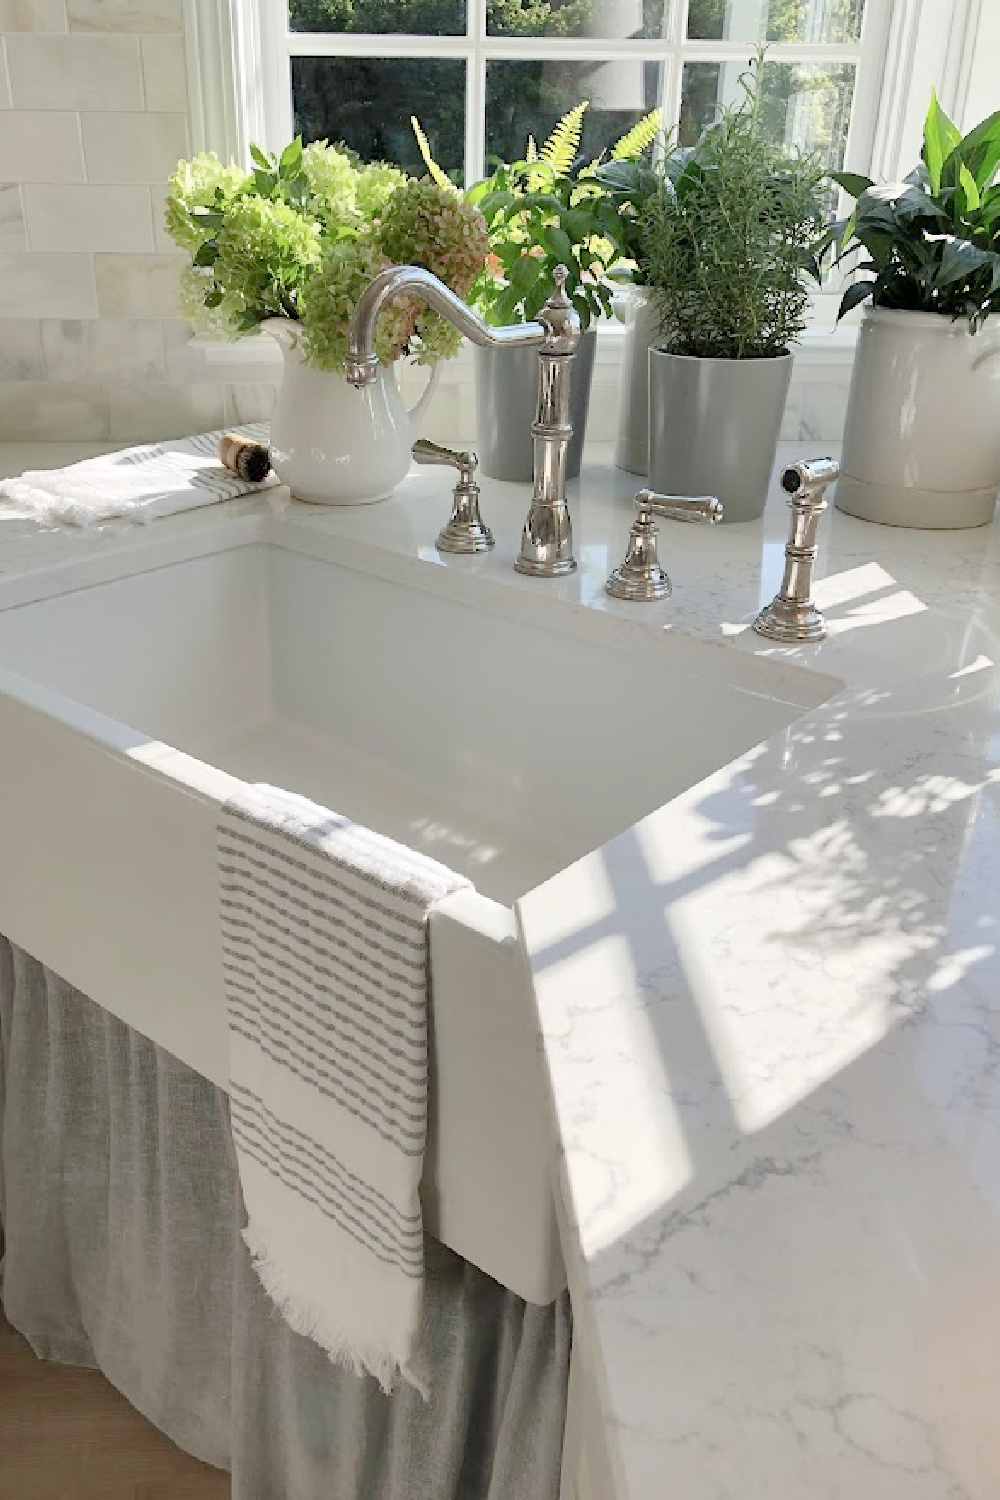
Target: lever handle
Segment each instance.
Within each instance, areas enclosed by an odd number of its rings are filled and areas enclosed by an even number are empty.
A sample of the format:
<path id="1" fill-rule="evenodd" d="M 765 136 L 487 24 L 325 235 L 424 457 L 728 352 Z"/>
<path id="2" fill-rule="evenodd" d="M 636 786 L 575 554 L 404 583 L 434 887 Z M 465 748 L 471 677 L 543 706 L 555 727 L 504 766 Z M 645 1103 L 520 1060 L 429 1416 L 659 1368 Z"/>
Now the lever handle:
<path id="1" fill-rule="evenodd" d="M 467 451 L 459 452 L 421 438 L 412 445 L 412 455 L 419 464 L 449 466 L 458 470 L 463 481 L 467 483 L 471 482 L 478 465 L 477 454 Z"/>
<path id="2" fill-rule="evenodd" d="M 676 496 L 660 494 L 644 488 L 635 494 L 634 501 L 640 520 L 656 515 L 669 519 L 685 522 L 699 522 L 715 524 L 722 520 L 724 511 L 723 503 L 714 496 Z"/>

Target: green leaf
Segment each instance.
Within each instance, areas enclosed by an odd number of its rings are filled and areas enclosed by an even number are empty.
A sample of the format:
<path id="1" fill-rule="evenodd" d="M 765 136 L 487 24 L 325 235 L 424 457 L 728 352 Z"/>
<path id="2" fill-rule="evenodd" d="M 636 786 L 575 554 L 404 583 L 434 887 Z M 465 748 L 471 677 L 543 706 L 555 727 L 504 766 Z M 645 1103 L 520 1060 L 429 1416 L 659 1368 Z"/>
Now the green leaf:
<path id="1" fill-rule="evenodd" d="M 508 274 L 510 283 L 522 295 L 531 288 L 545 269 L 544 263 L 540 257 L 525 253 L 520 255 L 510 268 Z"/>
<path id="2" fill-rule="evenodd" d="M 198 248 L 193 258 L 193 263 L 197 266 L 205 267 L 213 265 L 218 258 L 219 252 L 218 246 L 213 241 L 207 241 Z"/>
<path id="3" fill-rule="evenodd" d="M 274 160 L 258 146 L 254 143 L 251 143 L 249 148 L 251 157 L 255 164 L 264 171 L 269 171 L 273 170 L 274 164 Z"/>
<path id="4" fill-rule="evenodd" d="M 842 298 L 837 315 L 838 321 L 872 294 L 876 288 L 877 282 L 873 280 L 860 280 L 853 283 L 845 292 Z"/>
<path id="5" fill-rule="evenodd" d="M 925 118 L 923 156 L 929 172 L 932 193 L 939 193 L 942 183 L 942 169 L 945 160 L 959 143 L 961 139 L 958 129 L 941 108 L 935 91 L 932 87 L 929 109 Z"/>
<path id="6" fill-rule="evenodd" d="M 584 208 L 575 208 L 567 211 L 562 217 L 562 225 L 572 241 L 578 245 L 582 243 L 593 235 L 595 231 L 595 225 L 591 212 Z"/>
<path id="7" fill-rule="evenodd" d="M 977 183 L 969 169 L 964 162 L 959 162 L 959 185 L 965 197 L 965 207 L 967 212 L 973 212 L 981 206 L 981 197 Z"/>
<path id="8" fill-rule="evenodd" d="M 652 144 L 660 127 L 662 119 L 662 109 L 656 108 L 648 113 L 628 131 L 618 139 L 611 149 L 611 157 L 613 161 L 634 161 Z"/>
<path id="9" fill-rule="evenodd" d="M 410 116 L 410 123 L 422 157 L 433 182 L 440 188 L 457 194 L 458 190 L 433 158 L 428 140 L 416 116 Z"/>
<path id="10" fill-rule="evenodd" d="M 206 293 L 204 299 L 204 305 L 209 308 L 213 309 L 221 305 L 223 298 L 223 293 L 215 287 Z"/>
<path id="11" fill-rule="evenodd" d="M 561 228 L 557 226 L 547 226 L 540 235 L 542 245 L 556 261 L 568 264 L 573 260 L 573 246 L 569 235 Z"/>
<path id="12" fill-rule="evenodd" d="M 278 181 L 276 173 L 261 169 L 254 172 L 254 181 L 256 190 L 262 198 L 270 198 L 273 193 Z"/>
<path id="13" fill-rule="evenodd" d="M 959 161 L 966 165 L 973 175 L 980 194 L 988 187 L 1000 164 L 1000 110 L 989 116 L 961 139 L 944 163 L 942 171 L 943 180 L 954 185 L 958 176 L 956 165 Z"/>
<path id="14" fill-rule="evenodd" d="M 278 166 L 278 170 L 280 178 L 290 178 L 296 176 L 301 168 L 303 149 L 302 137 L 297 137 L 286 146 L 281 154 Z"/>
<path id="15" fill-rule="evenodd" d="M 860 197 L 863 192 L 875 186 L 871 179 L 861 174 L 838 171 L 832 171 L 828 174 L 836 183 L 854 198 Z"/>
<path id="16" fill-rule="evenodd" d="M 540 151 L 540 159 L 563 176 L 570 171 L 579 149 L 583 126 L 583 117 L 589 105 L 589 101 L 583 101 L 566 112 L 556 124 Z"/>
<path id="17" fill-rule="evenodd" d="M 941 287 L 967 280 L 986 266 L 994 266 L 1000 259 L 994 252 L 981 249 L 967 240 L 950 235 L 946 240 L 934 281 L 935 285 Z"/>

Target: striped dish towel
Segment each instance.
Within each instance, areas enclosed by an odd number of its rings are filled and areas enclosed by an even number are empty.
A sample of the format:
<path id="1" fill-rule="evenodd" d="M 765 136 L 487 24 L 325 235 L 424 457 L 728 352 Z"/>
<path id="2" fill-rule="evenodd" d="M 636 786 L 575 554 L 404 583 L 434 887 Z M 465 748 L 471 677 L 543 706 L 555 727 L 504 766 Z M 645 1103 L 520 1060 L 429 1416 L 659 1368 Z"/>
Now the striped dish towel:
<path id="1" fill-rule="evenodd" d="M 246 787 L 222 808 L 217 837 L 225 982 L 230 1036 L 231 1122 L 248 1219 L 245 1238 L 262 1284 L 292 1328 L 318 1342 L 336 1364 L 373 1374 L 388 1392 L 398 1372 L 422 1391 L 417 1346 L 423 1284 L 423 1234 L 419 1192 L 426 1130 L 428 958 L 427 915 L 434 903 L 469 883 L 448 869 L 299 796 L 268 786 Z"/>
<path id="2" fill-rule="evenodd" d="M 0 499 L 50 525 L 65 524 L 84 528 L 119 517 L 145 523 L 176 513 L 198 508 L 278 485 L 277 477 L 272 473 L 256 485 L 225 469 L 217 456 L 222 430 L 181 439 L 148 444 L 86 459 L 57 470 L 34 471 L 0 482 Z M 242 426 L 241 432 L 255 441 L 268 444 L 268 424 Z"/>

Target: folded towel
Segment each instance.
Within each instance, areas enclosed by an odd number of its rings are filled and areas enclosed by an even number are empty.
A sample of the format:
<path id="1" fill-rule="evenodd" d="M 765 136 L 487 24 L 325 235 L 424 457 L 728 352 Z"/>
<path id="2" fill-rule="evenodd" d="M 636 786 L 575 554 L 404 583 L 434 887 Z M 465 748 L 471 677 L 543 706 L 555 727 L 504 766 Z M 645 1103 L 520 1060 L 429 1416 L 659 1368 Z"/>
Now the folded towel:
<path id="1" fill-rule="evenodd" d="M 318 1342 L 336 1364 L 373 1374 L 388 1392 L 398 1372 L 424 1394 L 417 1344 L 423 1284 L 423 1231 L 419 1192 L 426 1132 L 428 955 L 427 914 L 436 901 L 469 883 L 448 869 L 299 796 L 267 786 L 247 787 L 223 806 L 218 828 L 222 944 L 230 1039 L 231 1123 L 248 1217 L 245 1238 L 262 1284 L 292 1328 Z"/>
<path id="2" fill-rule="evenodd" d="M 50 524 L 63 523 L 83 527 L 112 518 L 125 517 L 142 522 L 226 500 L 279 483 L 273 473 L 256 485 L 228 471 L 217 458 L 221 430 L 183 439 L 148 444 L 90 458 L 53 471 L 32 471 L 0 483 L 0 497 Z M 257 423 L 242 429 L 249 437 L 267 443 L 267 424 Z"/>

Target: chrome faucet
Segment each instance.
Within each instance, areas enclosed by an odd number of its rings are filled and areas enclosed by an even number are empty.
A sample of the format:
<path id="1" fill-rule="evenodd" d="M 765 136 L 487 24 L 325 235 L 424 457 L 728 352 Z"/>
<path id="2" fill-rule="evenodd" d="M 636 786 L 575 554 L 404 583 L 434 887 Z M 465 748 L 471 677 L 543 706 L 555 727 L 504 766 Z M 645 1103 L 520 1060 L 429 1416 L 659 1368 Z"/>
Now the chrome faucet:
<path id="1" fill-rule="evenodd" d="M 375 352 L 375 331 L 379 315 L 387 302 L 397 295 L 415 295 L 477 345 L 496 348 L 538 347 L 540 363 L 538 405 L 532 428 L 534 459 L 534 488 L 515 569 L 532 576 L 553 577 L 572 572 L 577 566 L 573 553 L 572 528 L 565 492 L 566 455 L 572 430 L 569 415 L 569 389 L 571 362 L 581 339 L 580 320 L 565 291 L 567 268 L 559 265 L 552 273 L 556 288 L 535 321 L 491 328 L 439 279 L 421 267 L 397 265 L 377 275 L 361 295 L 350 326 L 348 355 L 345 368 L 348 381 L 359 387 L 374 382 L 379 364 Z"/>

